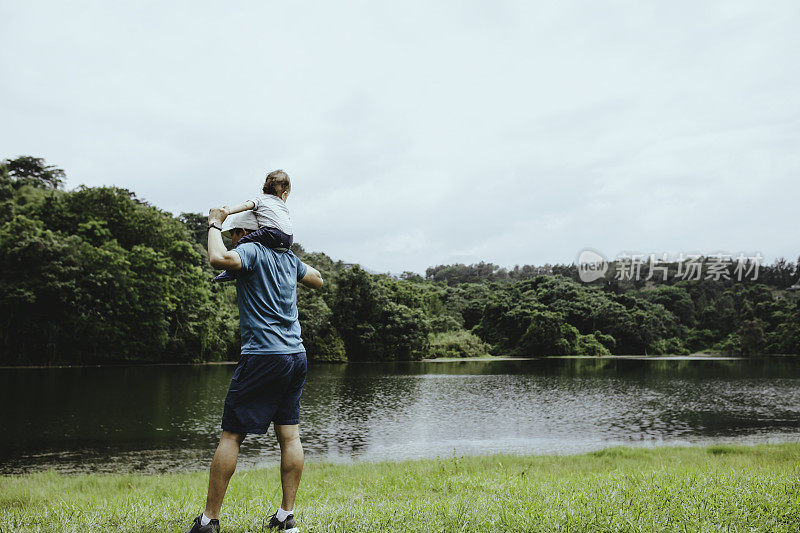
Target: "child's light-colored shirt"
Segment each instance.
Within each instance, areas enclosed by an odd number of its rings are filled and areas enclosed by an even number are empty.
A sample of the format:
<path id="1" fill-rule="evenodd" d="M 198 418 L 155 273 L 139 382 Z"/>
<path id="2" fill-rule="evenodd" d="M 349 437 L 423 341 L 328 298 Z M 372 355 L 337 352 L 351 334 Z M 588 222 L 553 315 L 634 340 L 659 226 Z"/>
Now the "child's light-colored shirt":
<path id="1" fill-rule="evenodd" d="M 285 202 L 280 198 L 274 195 L 264 194 L 251 199 L 254 204 L 253 210 L 257 220 L 259 228 L 268 227 L 276 228 L 288 235 L 293 235 L 293 230 L 288 209 Z"/>

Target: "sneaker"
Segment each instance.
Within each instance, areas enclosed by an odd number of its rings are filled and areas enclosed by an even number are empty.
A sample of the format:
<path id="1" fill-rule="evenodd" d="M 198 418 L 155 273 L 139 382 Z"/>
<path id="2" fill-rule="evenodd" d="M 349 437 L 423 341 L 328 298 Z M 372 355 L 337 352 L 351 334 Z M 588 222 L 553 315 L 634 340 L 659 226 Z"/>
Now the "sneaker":
<path id="1" fill-rule="evenodd" d="M 283 522 L 279 521 L 277 518 L 277 512 L 272 515 L 271 519 L 268 525 L 268 529 L 275 529 L 289 533 L 299 533 L 299 529 L 296 524 L 293 514 L 289 514 Z"/>
<path id="2" fill-rule="evenodd" d="M 201 520 L 202 514 L 195 518 L 193 522 L 193 527 L 187 533 L 220 533 L 219 519 L 212 519 L 207 525 L 203 526 L 201 524 Z"/>
<path id="3" fill-rule="evenodd" d="M 232 281 L 236 280 L 236 273 L 229 271 L 225 271 L 220 274 L 214 277 L 214 282 L 223 282 Z"/>

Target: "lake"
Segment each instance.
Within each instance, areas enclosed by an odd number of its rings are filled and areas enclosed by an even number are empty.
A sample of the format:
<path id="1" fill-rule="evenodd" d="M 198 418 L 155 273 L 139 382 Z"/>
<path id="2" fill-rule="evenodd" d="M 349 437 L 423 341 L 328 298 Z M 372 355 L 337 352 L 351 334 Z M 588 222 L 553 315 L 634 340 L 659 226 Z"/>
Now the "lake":
<path id="1" fill-rule="evenodd" d="M 307 459 L 320 461 L 389 460 L 443 456 L 500 453 L 528 454 L 579 453 L 615 445 L 639 446 L 800 441 L 800 357 L 777 357 L 748 359 L 564 358 L 483 361 L 325 364 L 311 364 L 301 409 L 301 431 Z M 67 472 L 165 472 L 207 469 L 214 452 L 225 395 L 234 365 L 168 365 L 32 369 L 0 369 L 1 418 L 0 473 L 9 474 L 51 469 Z M 240 467 L 274 464 L 279 454 L 272 428 L 266 436 L 249 436 L 242 448 Z"/>

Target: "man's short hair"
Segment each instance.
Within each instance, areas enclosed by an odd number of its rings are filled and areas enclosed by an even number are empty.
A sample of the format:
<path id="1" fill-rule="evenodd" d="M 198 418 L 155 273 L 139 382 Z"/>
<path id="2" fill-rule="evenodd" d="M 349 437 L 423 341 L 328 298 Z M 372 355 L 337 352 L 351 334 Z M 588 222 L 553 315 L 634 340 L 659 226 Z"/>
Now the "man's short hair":
<path id="1" fill-rule="evenodd" d="M 291 190 L 291 183 L 288 174 L 284 171 L 279 169 L 271 172 L 267 176 L 263 188 L 263 193 L 278 196 L 282 196 L 284 192 Z"/>

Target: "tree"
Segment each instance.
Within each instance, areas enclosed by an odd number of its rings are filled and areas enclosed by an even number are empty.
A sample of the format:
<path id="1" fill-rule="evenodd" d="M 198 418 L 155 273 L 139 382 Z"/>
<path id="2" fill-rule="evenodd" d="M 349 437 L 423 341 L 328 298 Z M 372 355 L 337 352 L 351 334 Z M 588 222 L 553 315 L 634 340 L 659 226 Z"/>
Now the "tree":
<path id="1" fill-rule="evenodd" d="M 379 360 L 398 360 L 419 359 L 425 356 L 427 351 L 429 326 L 422 312 L 418 309 L 411 309 L 405 305 L 392 302 L 386 293 L 386 288 L 381 289 L 372 276 L 357 265 L 340 273 L 337 280 L 337 287 L 332 300 L 333 322 L 343 341 L 348 359 L 352 361 Z"/>
<path id="2" fill-rule="evenodd" d="M 196 213 L 182 212 L 178 218 L 178 219 L 184 226 L 194 242 L 204 249 L 207 245 L 208 227 L 208 217 L 200 213 Z"/>
<path id="3" fill-rule="evenodd" d="M 298 303 L 299 319 L 301 324 L 303 341 L 309 359 L 321 361 L 347 361 L 344 342 L 332 322 L 333 313 L 325 301 L 320 291 L 298 288 Z"/>
<path id="4" fill-rule="evenodd" d="M 644 295 L 648 300 L 654 303 L 659 304 L 671 312 L 679 319 L 681 323 L 687 326 L 693 326 L 695 319 L 694 304 L 689 293 L 684 287 L 676 286 L 660 286 L 650 291 L 646 291 Z"/>
<path id="5" fill-rule="evenodd" d="M 117 360 L 182 361 L 224 358 L 235 341 L 235 307 L 211 281 L 204 258 L 180 221 L 140 200 L 127 190 L 111 188 L 83 188 L 72 192 L 54 191 L 30 195 L 30 191 L 59 186 L 62 173 L 33 158 L 12 166 L 14 187 L 7 180 L 1 186 L 12 189 L 10 217 L 0 228 L 0 241 L 4 252 L 0 258 L 0 341 L 3 347 L 2 360 L 9 363 L 64 362 L 95 362 Z"/>
<path id="6" fill-rule="evenodd" d="M 65 173 L 62 169 L 46 164 L 44 159 L 30 156 L 20 156 L 14 159 L 4 159 L 0 165 L 0 178 L 14 183 L 17 188 L 26 185 L 30 185 L 34 187 L 46 189 L 58 189 L 62 187 L 65 179 Z"/>
<path id="7" fill-rule="evenodd" d="M 501 355 L 522 355 L 675 353 L 713 349 L 726 353 L 800 353 L 800 304 L 785 287 L 800 276 L 799 265 L 781 259 L 766 267 L 759 282 L 741 282 L 704 280 L 643 285 L 610 279 L 592 286 L 577 282 L 575 265 L 516 266 L 511 271 L 491 263 L 441 265 L 427 269 L 425 277 L 405 272 L 399 279 L 367 272 L 294 243 L 292 251 L 322 272 L 326 282 L 321 291 L 298 290 L 298 306 L 304 341 L 310 359 L 328 361 L 380 361 L 413 360 L 432 355 L 475 355 L 489 350 Z M 183 213 L 177 218 L 138 198 L 132 191 L 113 187 L 83 187 L 65 192 L 63 171 L 39 158 L 25 156 L 0 162 L 0 364 L 136 360 L 143 361 L 201 361 L 239 356 L 235 287 L 214 284 L 206 256 L 206 217 L 198 213 Z"/>
<path id="8" fill-rule="evenodd" d="M 739 337 L 741 341 L 741 350 L 743 355 L 760 355 L 766 343 L 762 323 L 758 320 L 748 320 L 743 323 L 739 331 Z"/>

